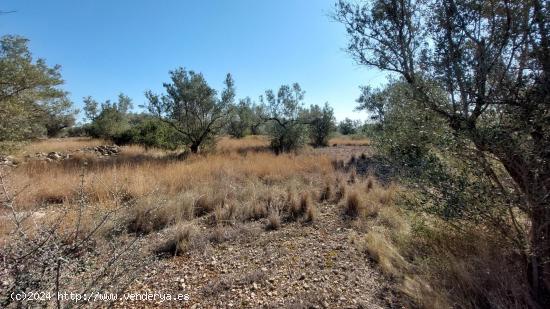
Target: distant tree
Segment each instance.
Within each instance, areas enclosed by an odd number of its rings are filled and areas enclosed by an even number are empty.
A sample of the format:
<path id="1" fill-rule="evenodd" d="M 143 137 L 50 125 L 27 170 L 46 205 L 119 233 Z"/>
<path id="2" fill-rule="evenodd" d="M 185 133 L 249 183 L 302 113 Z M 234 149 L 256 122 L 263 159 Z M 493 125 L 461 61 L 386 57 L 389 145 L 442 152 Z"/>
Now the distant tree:
<path id="1" fill-rule="evenodd" d="M 54 137 L 60 134 L 63 129 L 69 128 L 75 125 L 76 120 L 75 115 L 78 111 L 72 108 L 72 103 L 68 100 L 62 100 L 55 105 L 45 109 L 44 113 L 42 117 L 42 121 L 46 129 L 46 133 L 48 137 Z"/>
<path id="2" fill-rule="evenodd" d="M 253 104 L 251 107 L 252 114 L 250 131 L 251 129 L 251 134 L 256 135 L 264 134 L 265 132 L 265 123 L 263 119 L 263 117 L 266 113 L 264 104 Z"/>
<path id="3" fill-rule="evenodd" d="M 239 103 L 231 107 L 230 117 L 227 129 L 227 133 L 233 137 L 237 138 L 241 138 L 251 133 L 252 127 L 254 124 L 253 104 L 250 98 L 240 99 Z"/>
<path id="4" fill-rule="evenodd" d="M 60 72 L 60 66 L 48 67 L 43 59 L 34 60 L 27 46 L 28 40 L 18 36 L 2 36 L 0 40 L 0 142 L 21 141 L 49 134 L 55 134 L 60 128 L 71 124 L 75 113 L 65 91 L 59 88 L 63 83 Z"/>
<path id="5" fill-rule="evenodd" d="M 132 108 L 132 102 L 129 97 L 121 93 L 119 94 L 117 102 L 112 102 L 108 100 L 100 104 L 90 96 L 83 98 L 86 117 L 92 122 L 87 126 L 89 135 L 112 140 L 119 143 L 125 143 L 129 142 L 126 132 L 130 127 L 128 115 L 129 110 Z"/>
<path id="6" fill-rule="evenodd" d="M 182 135 L 184 141 L 193 153 L 198 152 L 202 146 L 213 143 L 215 138 L 226 124 L 229 107 L 233 102 L 235 96 L 234 83 L 231 75 L 227 74 L 225 81 L 226 88 L 222 91 L 220 99 L 216 95 L 216 91 L 208 85 L 202 74 L 179 68 L 170 72 L 172 82 L 163 84 L 167 94 L 160 96 L 149 91 L 145 94 L 149 102 L 148 109 L 154 115 L 171 126 Z"/>
<path id="7" fill-rule="evenodd" d="M 304 92 L 301 88 L 298 83 L 294 83 L 292 86 L 284 85 L 279 88 L 277 95 L 271 90 L 265 91 L 265 102 L 262 96 L 261 100 L 265 105 L 265 115 L 261 118 L 268 123 L 268 133 L 271 139 L 271 147 L 276 153 L 287 152 L 299 149 L 305 144 L 307 136 L 307 125 L 301 117 L 303 110 L 303 106 Z"/>
<path id="8" fill-rule="evenodd" d="M 98 115 L 100 111 L 99 108 L 99 103 L 90 96 L 88 96 L 83 98 L 84 107 L 83 108 L 85 115 L 88 120 L 93 121 Z"/>
<path id="9" fill-rule="evenodd" d="M 349 135 L 356 134 L 358 129 L 361 124 L 360 121 L 351 119 L 346 117 L 345 119 L 338 124 L 338 129 L 341 134 L 345 135 Z"/>
<path id="10" fill-rule="evenodd" d="M 307 122 L 309 126 L 310 139 L 313 145 L 317 147 L 322 146 L 327 146 L 329 139 L 330 135 L 334 132 L 335 128 L 335 119 L 333 109 L 326 103 L 322 108 L 317 105 L 310 106 L 309 110 L 305 113 L 304 117 Z"/>
<path id="11" fill-rule="evenodd" d="M 528 271 L 528 280 L 534 297 L 542 307 L 550 306 L 550 60 L 550 3 L 546 0 L 518 1 L 478 1 L 474 0 L 454 1 L 421 1 L 375 0 L 359 3 L 341 0 L 336 5 L 335 18 L 344 25 L 350 38 L 347 49 L 358 63 L 400 75 L 410 87 L 415 102 L 439 116 L 456 135 L 466 138 L 470 142 L 463 147 L 464 155 L 475 149 L 475 156 L 462 156 L 470 164 L 477 164 L 496 184 L 510 182 L 514 185 L 501 193 L 518 192 L 523 203 L 517 207 L 529 218 L 530 240 L 529 247 L 523 249 Z M 491 160 L 497 160 L 504 169 L 503 173 L 496 173 Z"/>

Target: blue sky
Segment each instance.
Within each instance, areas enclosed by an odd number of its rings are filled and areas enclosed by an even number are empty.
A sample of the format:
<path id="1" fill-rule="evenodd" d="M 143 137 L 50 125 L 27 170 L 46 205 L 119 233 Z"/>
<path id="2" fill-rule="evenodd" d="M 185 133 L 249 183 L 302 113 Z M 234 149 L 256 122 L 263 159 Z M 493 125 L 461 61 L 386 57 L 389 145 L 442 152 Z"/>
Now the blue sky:
<path id="1" fill-rule="evenodd" d="M 235 79 L 238 97 L 248 96 L 255 99 L 267 89 L 276 89 L 282 84 L 298 82 L 306 92 L 305 104 L 322 104 L 327 101 L 333 106 L 338 120 L 348 117 L 356 119 L 366 119 L 365 112 L 353 112 L 359 92 L 358 85 L 379 85 L 385 81 L 384 73 L 356 65 L 343 50 L 346 44 L 344 27 L 328 18 L 335 0 L 206 0 L 202 1 L 104 0 L 34 0 L 5 0 L 0 3 L 0 11 L 14 10 L 18 12 L 0 16 L 0 34 L 17 34 L 30 38 L 30 48 L 34 55 L 46 59 L 49 64 L 61 64 L 65 87 L 77 107 L 82 105 L 82 97 L 90 95 L 99 100 L 114 99 L 122 91 L 134 100 L 134 105 L 144 104 L 144 90 L 162 91 L 162 83 L 169 80 L 168 71 L 180 66 L 203 73 L 210 84 L 220 91 L 225 73 L 230 72 Z"/>

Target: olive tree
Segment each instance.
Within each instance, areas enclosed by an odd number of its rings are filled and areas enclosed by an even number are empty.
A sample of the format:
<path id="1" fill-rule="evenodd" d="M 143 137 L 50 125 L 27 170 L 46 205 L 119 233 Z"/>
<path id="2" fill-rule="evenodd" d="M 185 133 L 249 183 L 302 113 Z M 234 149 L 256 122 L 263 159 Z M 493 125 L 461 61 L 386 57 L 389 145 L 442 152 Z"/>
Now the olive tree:
<path id="1" fill-rule="evenodd" d="M 47 65 L 44 59 L 34 59 L 27 46 L 28 40 L 20 36 L 7 36 L 0 37 L 0 142 L 21 141 L 45 135 L 54 135 L 65 127 L 72 125 L 76 111 L 72 107 L 72 103 L 68 100 L 66 92 L 59 87 L 63 84 L 59 65 L 51 67 Z"/>
<path id="2" fill-rule="evenodd" d="M 306 121 L 309 126 L 309 133 L 312 145 L 317 147 L 324 146 L 328 145 L 329 138 L 335 129 L 335 121 L 334 112 L 332 108 L 326 103 L 322 108 L 317 105 L 311 105 L 309 109 L 305 113 L 304 117 Z"/>
<path id="3" fill-rule="evenodd" d="M 231 75 L 227 74 L 225 81 L 225 88 L 218 99 L 216 90 L 209 86 L 202 74 L 179 68 L 170 72 L 171 82 L 163 84 L 167 94 L 158 95 L 148 90 L 145 94 L 149 102 L 148 111 L 178 131 L 193 153 L 197 153 L 204 145 L 213 143 L 216 137 L 226 124 L 229 107 L 233 102 L 235 96 L 234 83 Z"/>
<path id="4" fill-rule="evenodd" d="M 349 118 L 346 117 L 345 119 L 341 121 L 338 125 L 338 129 L 341 134 L 345 135 L 349 135 L 356 134 L 358 129 L 360 125 L 361 124 L 359 120 L 353 120 Z"/>
<path id="5" fill-rule="evenodd" d="M 237 138 L 241 138 L 251 133 L 251 129 L 254 124 L 253 105 L 251 99 L 249 97 L 240 100 L 239 103 L 231 107 L 230 118 L 228 122 L 227 129 L 227 133 L 233 137 Z"/>
<path id="6" fill-rule="evenodd" d="M 444 120 L 452 131 L 469 141 L 478 156 L 471 158 L 497 183 L 501 182 L 501 177 L 488 162 L 497 160 L 513 183 L 509 190 L 515 191 L 523 198 L 519 208 L 529 218 L 530 242 L 525 254 L 532 294 L 543 307 L 550 304 L 550 36 L 550 2 L 546 0 L 532 0 L 488 1 L 462 0 L 427 1 L 377 0 L 354 2 L 341 0 L 336 5 L 335 18 L 344 25 L 349 36 L 348 52 L 358 63 L 401 76 L 410 86 L 415 100 Z M 443 90 L 444 96 L 436 95 Z"/>
<path id="7" fill-rule="evenodd" d="M 121 138 L 130 129 L 129 116 L 129 112 L 132 107 L 132 100 L 127 96 L 122 93 L 120 93 L 116 102 L 112 102 L 109 100 L 101 103 L 101 104 L 90 96 L 83 98 L 85 115 L 91 121 L 86 127 L 89 135 L 95 137 L 99 137 L 112 140 L 118 143 L 125 143 L 129 141 L 122 141 L 128 138 Z"/>
<path id="8" fill-rule="evenodd" d="M 259 98 L 264 105 L 265 114 L 261 118 L 268 123 L 268 135 L 270 136 L 272 149 L 277 153 L 293 151 L 298 149 L 306 143 L 307 139 L 307 125 L 301 116 L 303 111 L 304 92 L 298 83 L 294 83 L 292 86 L 286 85 L 282 85 L 276 94 L 271 90 L 265 91 L 265 101 L 263 97 Z"/>

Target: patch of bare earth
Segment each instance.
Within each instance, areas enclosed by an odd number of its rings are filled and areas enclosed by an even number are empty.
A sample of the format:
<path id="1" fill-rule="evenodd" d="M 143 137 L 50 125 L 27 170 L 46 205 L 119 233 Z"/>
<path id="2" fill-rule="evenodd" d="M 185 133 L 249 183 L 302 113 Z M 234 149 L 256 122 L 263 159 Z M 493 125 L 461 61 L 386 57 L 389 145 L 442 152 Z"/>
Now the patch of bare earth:
<path id="1" fill-rule="evenodd" d="M 230 239 L 218 244 L 209 244 L 200 251 L 193 251 L 182 256 L 165 259 L 149 268 L 147 276 L 138 281 L 128 291 L 171 294 L 186 293 L 191 298 L 186 305 L 193 308 L 383 308 L 392 298 L 384 294 L 387 288 L 386 281 L 367 261 L 366 256 L 349 245 L 350 232 L 334 205 L 322 205 L 318 223 L 311 225 L 296 223 L 283 224 L 281 229 L 274 231 L 264 231 L 264 222 L 251 223 L 239 228 L 227 226 L 219 229 L 220 236 Z M 118 303 L 120 307 L 130 306 L 137 308 L 176 306 L 179 303 L 151 302 Z"/>

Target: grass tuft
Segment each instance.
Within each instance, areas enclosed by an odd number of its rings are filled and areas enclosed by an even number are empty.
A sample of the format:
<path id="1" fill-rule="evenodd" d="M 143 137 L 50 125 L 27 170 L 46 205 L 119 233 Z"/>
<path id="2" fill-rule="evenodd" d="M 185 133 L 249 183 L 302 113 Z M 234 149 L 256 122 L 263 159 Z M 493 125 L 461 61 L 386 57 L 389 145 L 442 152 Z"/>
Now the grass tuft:
<path id="1" fill-rule="evenodd" d="M 320 193 L 319 197 L 319 201 L 322 202 L 330 201 L 333 197 L 332 188 L 330 184 L 328 182 Z"/>
<path id="2" fill-rule="evenodd" d="M 275 209 L 271 209 L 267 218 L 268 221 L 266 227 L 265 227 L 267 231 L 274 230 L 278 230 L 281 226 L 281 218 L 279 210 Z"/>
<path id="3" fill-rule="evenodd" d="M 198 230 L 196 226 L 192 224 L 180 224 L 171 229 L 168 233 L 166 241 L 159 246 L 155 249 L 155 253 L 161 255 L 165 254 L 175 256 L 181 255 L 193 248 L 196 248 L 199 243 L 195 241 L 197 241 Z"/>
<path id="4" fill-rule="evenodd" d="M 362 209 L 363 204 L 362 206 L 359 196 L 358 192 L 352 191 L 347 197 L 345 207 L 345 215 L 350 216 L 348 217 L 354 218 L 358 217 Z"/>

